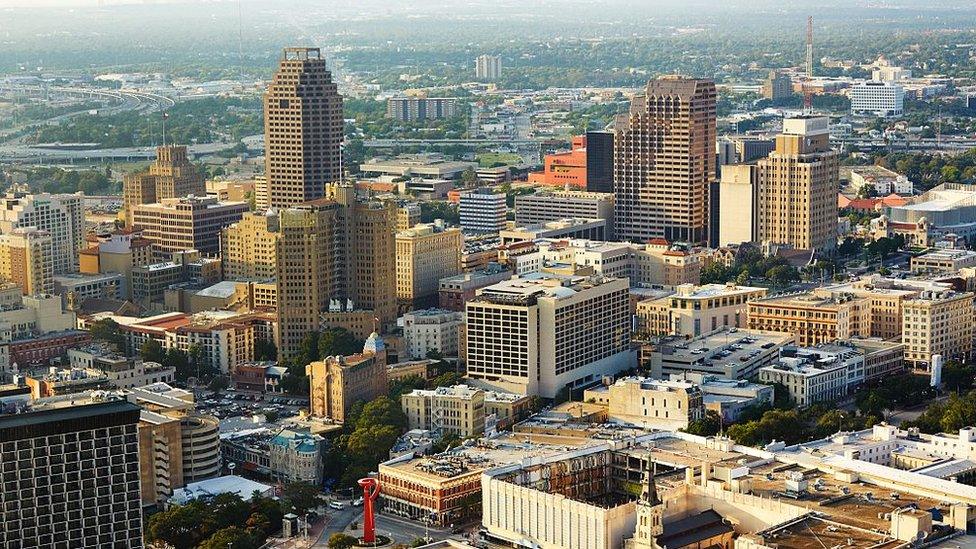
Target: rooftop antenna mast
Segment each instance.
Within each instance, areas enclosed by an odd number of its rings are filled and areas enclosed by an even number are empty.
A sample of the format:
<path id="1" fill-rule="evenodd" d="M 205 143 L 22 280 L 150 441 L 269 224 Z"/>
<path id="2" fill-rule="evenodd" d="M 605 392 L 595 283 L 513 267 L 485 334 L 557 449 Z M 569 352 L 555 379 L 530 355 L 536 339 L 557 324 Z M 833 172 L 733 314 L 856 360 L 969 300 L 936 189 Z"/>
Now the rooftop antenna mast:
<path id="1" fill-rule="evenodd" d="M 808 15 L 806 34 L 806 77 L 803 86 L 804 110 L 808 113 L 812 111 L 812 91 L 808 85 L 812 80 L 814 75 L 813 62 L 813 17 Z"/>
<path id="2" fill-rule="evenodd" d="M 239 61 L 240 83 L 242 90 L 245 86 L 244 78 L 243 40 L 243 21 L 242 0 L 238 0 L 237 5 L 238 9 L 239 37 Z"/>

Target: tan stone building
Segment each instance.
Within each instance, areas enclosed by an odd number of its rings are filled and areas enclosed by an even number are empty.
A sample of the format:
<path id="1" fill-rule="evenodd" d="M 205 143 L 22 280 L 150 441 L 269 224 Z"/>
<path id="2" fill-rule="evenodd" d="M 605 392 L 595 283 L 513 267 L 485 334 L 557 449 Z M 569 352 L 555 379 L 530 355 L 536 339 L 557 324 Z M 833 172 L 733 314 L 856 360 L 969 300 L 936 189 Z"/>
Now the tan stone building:
<path id="1" fill-rule="evenodd" d="M 614 142 L 614 188 L 616 197 L 614 220 L 617 239 L 644 242 L 656 238 L 693 243 L 701 243 L 707 241 L 709 184 L 716 180 L 716 89 L 713 81 L 692 79 L 678 76 L 667 76 L 648 82 L 644 92 L 633 99 L 629 114 L 618 117 Z"/>
<path id="2" fill-rule="evenodd" d="M 793 334 L 797 345 L 805 347 L 858 337 L 870 337 L 870 309 L 867 297 L 858 297 L 850 293 L 839 293 L 832 296 L 820 296 L 812 294 L 777 296 L 748 302 L 748 329 L 787 333 Z"/>
<path id="3" fill-rule="evenodd" d="M 290 206 L 324 197 L 327 184 L 341 180 L 341 145 L 343 137 L 342 99 L 319 48 L 286 48 L 274 77 L 264 96 L 265 153 L 267 200 L 270 207 Z"/>
<path id="4" fill-rule="evenodd" d="M 358 401 L 367 402 L 387 393 L 388 385 L 386 351 L 383 341 L 374 333 L 366 342 L 363 353 L 357 355 L 328 357 L 324 360 L 312 362 L 306 366 L 306 373 L 309 377 L 310 385 L 310 412 L 313 417 L 326 418 L 338 422 L 343 422 L 352 405 Z"/>
<path id="5" fill-rule="evenodd" d="M 440 279 L 459 274 L 461 270 L 461 260 L 464 238 L 459 228 L 447 228 L 434 224 L 422 224 L 397 233 L 395 242 L 396 248 L 396 277 L 398 301 L 406 307 L 410 307 L 424 300 L 428 300 L 437 295 Z"/>
<path id="6" fill-rule="evenodd" d="M 413 227 L 421 222 L 421 209 L 419 204 L 413 203 L 409 203 L 401 206 L 397 209 L 397 220 L 396 231 L 399 232 L 404 231 Z"/>
<path id="7" fill-rule="evenodd" d="M 641 377 L 625 377 L 607 386 L 600 386 L 584 391 L 583 400 L 606 406 L 609 420 L 649 428 L 667 430 L 687 429 L 689 423 L 704 417 L 705 410 L 702 390 L 696 384 L 685 381 L 654 380 Z"/>
<path id="8" fill-rule="evenodd" d="M 281 210 L 279 228 L 280 235 L 276 252 L 276 273 L 278 285 L 279 353 L 282 357 L 294 356 L 307 333 L 326 327 L 362 326 L 365 320 L 376 331 L 396 317 L 394 229 L 396 216 L 396 209 L 391 203 L 357 202 L 351 186 L 328 186 L 330 197 Z"/>
<path id="9" fill-rule="evenodd" d="M 973 326 L 973 294 L 944 290 L 924 292 L 912 299 L 904 302 L 903 313 L 902 342 L 904 346 L 905 362 L 916 371 L 927 372 L 930 367 L 932 356 L 938 354 L 945 359 L 954 358 L 966 358 L 972 350 Z"/>
<path id="10" fill-rule="evenodd" d="M 133 214 L 134 208 L 139 205 L 155 203 L 167 199 L 184 197 L 189 195 L 206 196 L 207 192 L 204 174 L 188 159 L 187 146 L 157 146 L 157 157 L 154 163 L 144 172 L 126 175 L 123 180 L 123 197 L 126 226 L 131 227 L 134 221 Z"/>
<path id="11" fill-rule="evenodd" d="M 241 220 L 224 228 L 221 235 L 221 254 L 225 280 L 264 280 L 273 279 L 276 275 L 276 258 L 279 217 L 276 213 L 257 212 L 244 213 Z"/>
<path id="12" fill-rule="evenodd" d="M 747 315 L 747 303 L 765 296 L 767 292 L 766 288 L 740 286 L 730 283 L 697 286 L 686 284 L 678 286 L 674 294 L 638 302 L 636 306 L 636 314 L 638 321 L 638 331 L 645 335 L 683 335 L 696 337 L 723 327 L 745 327 Z"/>
<path id="13" fill-rule="evenodd" d="M 155 255 L 167 257 L 170 253 L 193 249 L 207 255 L 216 255 L 220 253 L 220 235 L 223 228 L 240 220 L 249 207 L 244 202 L 219 202 L 216 198 L 201 197 L 164 199 L 157 203 L 137 205 L 133 210 L 133 228 L 142 231 L 142 236 L 153 242 Z"/>
<path id="14" fill-rule="evenodd" d="M 867 300 L 864 304 L 869 310 L 867 317 L 870 326 L 867 331 L 861 329 L 861 333 L 869 333 L 871 337 L 887 339 L 898 338 L 902 332 L 903 305 L 905 301 L 913 298 L 926 291 L 941 291 L 949 288 L 949 284 L 925 280 L 883 278 L 879 274 L 862 278 L 852 282 L 816 289 L 812 293 L 819 296 L 828 297 L 838 295 L 851 294 Z"/>
<path id="15" fill-rule="evenodd" d="M 133 284 L 132 272 L 134 267 L 142 267 L 155 263 L 152 241 L 143 237 L 140 232 L 125 231 L 114 232 L 106 239 L 80 253 L 80 272 L 85 274 L 110 273 L 122 273 L 125 278 L 125 299 L 131 299 Z"/>
<path id="16" fill-rule="evenodd" d="M 775 149 L 768 157 L 758 162 L 758 193 L 757 237 L 760 242 L 790 245 L 797 249 L 832 250 L 836 247 L 837 233 L 837 200 L 839 169 L 838 154 L 830 149 L 828 117 L 803 116 L 784 120 L 783 134 L 777 136 Z"/>
<path id="17" fill-rule="evenodd" d="M 24 295 L 44 294 L 53 293 L 53 248 L 51 236 L 47 232 L 31 228 L 19 228 L 8 234 L 0 235 L 0 279 L 18 285 Z"/>
<path id="18" fill-rule="evenodd" d="M 699 256 L 690 253 L 684 250 L 678 249 L 663 238 L 656 238 L 651 240 L 640 249 L 635 251 L 636 266 L 637 268 L 633 282 L 668 286 L 673 287 L 685 284 L 699 284 L 702 264 Z"/>
<path id="19" fill-rule="evenodd" d="M 439 437 L 454 435 L 462 438 L 483 436 L 485 429 L 485 391 L 465 385 L 456 385 L 451 387 L 440 387 L 430 390 L 417 389 L 401 396 L 401 405 L 408 422 L 408 428 L 429 430 Z"/>

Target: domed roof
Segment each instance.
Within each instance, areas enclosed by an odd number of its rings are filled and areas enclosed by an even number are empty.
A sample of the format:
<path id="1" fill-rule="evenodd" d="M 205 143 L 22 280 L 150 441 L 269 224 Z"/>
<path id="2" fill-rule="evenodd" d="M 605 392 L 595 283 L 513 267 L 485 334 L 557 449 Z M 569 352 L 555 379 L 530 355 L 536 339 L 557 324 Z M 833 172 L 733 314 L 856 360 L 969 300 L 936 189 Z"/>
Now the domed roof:
<path id="1" fill-rule="evenodd" d="M 370 334 L 365 343 L 363 351 L 365 353 L 378 353 L 385 350 L 385 343 L 379 334 L 375 331 Z"/>

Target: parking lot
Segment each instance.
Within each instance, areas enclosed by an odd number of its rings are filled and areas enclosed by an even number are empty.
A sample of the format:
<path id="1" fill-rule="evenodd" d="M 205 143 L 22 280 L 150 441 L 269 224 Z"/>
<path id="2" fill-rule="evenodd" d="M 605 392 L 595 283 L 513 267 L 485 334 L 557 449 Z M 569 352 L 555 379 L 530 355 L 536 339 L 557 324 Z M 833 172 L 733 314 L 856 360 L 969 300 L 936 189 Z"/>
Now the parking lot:
<path id="1" fill-rule="evenodd" d="M 287 418 L 297 415 L 301 409 L 308 407 L 307 399 L 286 395 L 263 394 L 250 392 L 245 392 L 229 389 L 216 393 L 203 389 L 194 390 L 198 412 L 213 415 L 223 422 L 237 418 L 244 418 L 248 419 L 257 414 L 262 414 L 278 418 Z"/>

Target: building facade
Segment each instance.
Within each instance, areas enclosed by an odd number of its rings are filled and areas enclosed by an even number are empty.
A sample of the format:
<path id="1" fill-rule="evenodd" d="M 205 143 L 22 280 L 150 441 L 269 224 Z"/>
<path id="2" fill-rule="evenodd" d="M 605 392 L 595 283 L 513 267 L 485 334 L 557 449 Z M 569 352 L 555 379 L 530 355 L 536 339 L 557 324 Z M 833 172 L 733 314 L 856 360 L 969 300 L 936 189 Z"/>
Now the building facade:
<path id="1" fill-rule="evenodd" d="M 155 161 L 146 171 L 132 174 L 126 174 L 123 179 L 123 197 L 126 226 L 132 227 L 134 221 L 133 214 L 134 208 L 139 205 L 156 203 L 166 199 L 179 198 L 191 195 L 202 197 L 207 195 L 204 173 L 188 159 L 187 146 L 157 146 Z"/>
<path id="2" fill-rule="evenodd" d="M 966 359 L 972 351 L 973 323 L 973 294 L 943 290 L 923 292 L 914 298 L 904 302 L 903 309 L 902 343 L 905 349 L 904 354 L 906 363 L 915 370 L 921 372 L 929 372 L 933 355 L 941 355 L 944 359 L 955 358 Z"/>
<path id="3" fill-rule="evenodd" d="M 202 197 L 183 197 L 185 198 L 164 199 L 158 203 L 137 205 L 133 209 L 133 227 L 141 231 L 144 238 L 152 241 L 155 253 L 161 257 L 173 252 L 188 250 L 196 250 L 207 255 L 216 256 L 220 254 L 220 244 L 221 230 L 240 220 L 249 207 L 245 202 L 219 202 L 216 198 Z"/>
<path id="4" fill-rule="evenodd" d="M 615 228 L 618 239 L 642 242 L 657 238 L 698 244 L 706 242 L 708 234 L 708 187 L 716 178 L 715 140 L 716 136 L 716 91 L 713 81 L 667 76 L 648 82 L 643 94 L 632 100 L 630 114 L 618 117 L 614 145 L 614 191 L 616 195 Z"/>
<path id="5" fill-rule="evenodd" d="M 278 69 L 264 96 L 265 154 L 267 201 L 269 207 L 286 207 L 324 197 L 327 184 L 341 180 L 341 145 L 343 138 L 342 99 L 319 48 L 285 48 Z"/>
<path id="6" fill-rule="evenodd" d="M 224 280 L 267 280 L 274 279 L 276 275 L 276 259 L 279 216 L 273 212 L 244 213 L 241 220 L 224 228 L 221 234 L 221 254 Z"/>
<path id="7" fill-rule="evenodd" d="M 850 91 L 851 109 L 851 115 L 869 115 L 884 118 L 902 115 L 904 108 L 904 89 L 901 85 L 890 82 L 870 81 L 852 86 Z"/>
<path id="8" fill-rule="evenodd" d="M 9 234 L 0 234 L 0 278 L 18 285 L 21 289 L 24 295 L 45 294 L 54 292 L 53 276 L 54 266 L 54 255 L 53 242 L 49 233 L 31 228 L 16 228 Z"/>
<path id="9" fill-rule="evenodd" d="M 459 208 L 460 226 L 465 232 L 480 233 L 496 232 L 505 228 L 507 207 L 505 195 L 493 192 L 485 187 L 461 194 Z"/>
<path id="10" fill-rule="evenodd" d="M 309 377 L 310 387 L 310 413 L 313 417 L 326 418 L 336 422 L 343 422 L 351 406 L 358 401 L 367 402 L 386 393 L 388 383 L 386 350 L 381 339 L 375 333 L 367 340 L 363 353 L 344 357 L 340 356 L 327 357 L 322 361 L 316 361 L 306 365 L 306 373 Z"/>
<path id="11" fill-rule="evenodd" d="M 461 273 L 461 258 L 464 240 L 461 230 L 457 228 L 446 228 L 441 224 L 434 224 L 421 224 L 397 233 L 395 238 L 397 298 L 400 303 L 408 306 L 436 297 L 440 279 Z"/>
<path id="12" fill-rule="evenodd" d="M 79 253 L 84 248 L 85 227 L 83 197 L 82 193 L 57 195 L 10 193 L 0 199 L 0 234 L 12 234 L 15 229 L 31 227 L 38 230 L 45 231 L 50 235 L 53 255 L 53 275 L 79 271 Z"/>
<path id="13" fill-rule="evenodd" d="M 456 110 L 456 98 L 405 97 L 394 97 L 387 100 L 387 117 L 402 121 L 412 121 L 435 120 L 454 117 Z"/>

